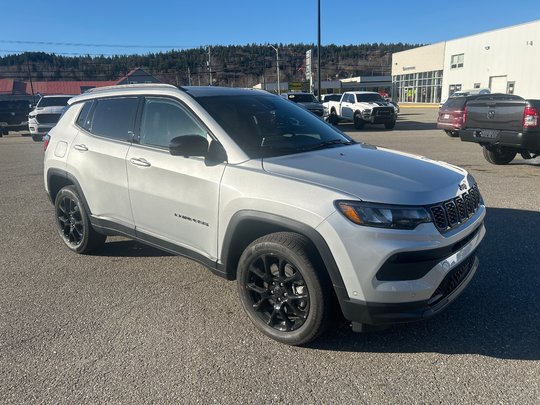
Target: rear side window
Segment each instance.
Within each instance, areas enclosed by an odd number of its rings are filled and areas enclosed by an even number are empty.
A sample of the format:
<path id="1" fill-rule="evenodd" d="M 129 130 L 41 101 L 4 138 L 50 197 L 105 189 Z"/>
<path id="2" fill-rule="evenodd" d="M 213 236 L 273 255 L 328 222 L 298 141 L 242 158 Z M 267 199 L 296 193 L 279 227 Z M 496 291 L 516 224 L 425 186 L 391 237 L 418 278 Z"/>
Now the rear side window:
<path id="1" fill-rule="evenodd" d="M 97 101 L 91 118 L 86 118 L 89 122 L 85 125 L 89 126 L 88 130 L 97 135 L 119 140 L 127 141 L 131 139 L 138 106 L 138 98 L 134 97 L 119 98 L 103 99 Z"/>
<path id="2" fill-rule="evenodd" d="M 89 102 L 85 102 L 83 107 L 76 122 L 77 125 L 89 131 L 90 131 L 91 126 L 90 113 L 94 104 L 94 101 L 87 101 Z"/>

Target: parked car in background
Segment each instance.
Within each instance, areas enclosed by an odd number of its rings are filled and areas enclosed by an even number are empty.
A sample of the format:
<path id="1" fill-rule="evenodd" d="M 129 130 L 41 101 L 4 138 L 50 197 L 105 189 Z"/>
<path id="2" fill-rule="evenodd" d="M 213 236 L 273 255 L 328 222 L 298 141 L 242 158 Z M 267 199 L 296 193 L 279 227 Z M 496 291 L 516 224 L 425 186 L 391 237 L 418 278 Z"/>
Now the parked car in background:
<path id="1" fill-rule="evenodd" d="M 38 102 L 35 108 L 28 116 L 28 127 L 31 135 L 34 141 L 42 141 L 44 136 L 49 130 L 55 126 L 67 105 L 68 100 L 74 96 L 70 95 L 53 95 L 49 96 L 43 96 Z"/>
<path id="2" fill-rule="evenodd" d="M 326 120 L 327 116 L 328 118 L 329 112 L 328 106 L 330 101 L 339 101 L 341 98 L 342 94 L 341 93 L 337 93 L 335 94 L 326 94 L 321 96 L 321 102 L 323 106 L 324 110 L 324 116 Z"/>
<path id="3" fill-rule="evenodd" d="M 281 95 L 288 100 L 296 103 L 320 117 L 324 117 L 324 110 L 323 106 L 312 93 L 296 92 L 288 92 Z"/>
<path id="4" fill-rule="evenodd" d="M 344 93 L 339 101 L 329 101 L 329 113 L 328 120 L 331 124 L 336 125 L 341 121 L 352 121 L 356 129 L 362 129 L 366 123 L 373 124 L 384 124 L 386 129 L 394 129 L 397 117 L 396 110 L 393 105 L 386 101 L 380 94 L 375 92 L 354 91 Z"/>
<path id="5" fill-rule="evenodd" d="M 439 103 L 439 108 L 441 108 L 447 100 L 451 98 L 458 97 L 462 97 L 474 95 L 479 95 L 490 94 L 491 90 L 488 88 L 475 88 L 477 89 L 460 90 L 455 92 L 450 95 L 448 99 L 443 100 Z"/>
<path id="6" fill-rule="evenodd" d="M 482 95 L 466 104 L 464 124 L 459 134 L 462 141 L 478 143 L 482 147 L 485 159 L 492 164 L 501 165 L 510 163 L 518 153 L 526 160 L 540 156 L 540 100 L 526 100 L 516 95 L 502 94 Z"/>
<path id="7" fill-rule="evenodd" d="M 435 315 L 452 303 L 473 279 L 478 263 L 476 251 L 484 236 L 485 206 L 473 176 L 457 166 L 357 142 L 292 102 L 263 91 L 214 87 L 178 87 L 162 84 L 144 84 L 94 89 L 74 98 L 57 125 L 49 132 L 50 142 L 44 156 L 44 185 L 54 206 L 54 226 L 63 243 L 74 253 L 86 254 L 98 249 L 109 235 L 123 235 L 171 252 L 192 258 L 222 277 L 237 281 L 238 295 L 248 317 L 261 332 L 285 344 L 298 345 L 309 343 L 324 331 L 338 306 L 357 332 L 370 326 L 421 320 Z"/>
<path id="8" fill-rule="evenodd" d="M 9 95 L 0 99 L 0 137 L 9 133 L 9 131 L 13 131 L 26 130 L 28 127 L 28 113 L 30 112 L 32 100 L 28 97 L 13 96 Z"/>
<path id="9" fill-rule="evenodd" d="M 474 95 L 470 96 L 466 96 L 452 97 L 447 100 L 439 110 L 437 121 L 437 128 L 442 129 L 449 137 L 458 137 L 459 135 L 458 131 L 463 127 L 464 119 L 465 107 L 468 101 L 476 99 L 479 95 Z"/>

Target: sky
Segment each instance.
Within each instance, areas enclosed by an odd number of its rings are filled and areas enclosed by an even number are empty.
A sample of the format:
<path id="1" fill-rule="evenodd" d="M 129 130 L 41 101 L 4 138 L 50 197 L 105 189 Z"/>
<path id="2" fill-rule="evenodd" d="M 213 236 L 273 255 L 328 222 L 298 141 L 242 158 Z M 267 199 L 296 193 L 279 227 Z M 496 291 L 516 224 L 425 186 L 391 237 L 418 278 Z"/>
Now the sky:
<path id="1" fill-rule="evenodd" d="M 317 43 L 317 0 L 276 0 L 272 1 L 222 0 L 189 1 L 179 0 L 126 1 L 28 0 L 23 1 L 0 0 L 0 10 L 2 25 L 0 32 L 0 55 L 32 51 L 39 51 L 69 55 L 88 54 L 92 55 L 143 54 L 217 45 Z M 454 0 L 440 1 L 413 0 L 403 1 L 391 0 L 375 2 L 321 0 L 321 44 L 392 43 L 434 43 L 540 19 L 540 0 Z"/>

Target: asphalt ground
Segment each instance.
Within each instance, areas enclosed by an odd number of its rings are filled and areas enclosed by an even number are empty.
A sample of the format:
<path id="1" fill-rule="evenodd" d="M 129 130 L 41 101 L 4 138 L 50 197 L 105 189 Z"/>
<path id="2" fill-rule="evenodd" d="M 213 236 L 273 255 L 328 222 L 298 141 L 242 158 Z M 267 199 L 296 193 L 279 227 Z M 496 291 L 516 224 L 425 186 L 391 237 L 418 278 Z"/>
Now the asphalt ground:
<path id="1" fill-rule="evenodd" d="M 529 162 L 518 158 L 508 166 L 494 166 L 485 161 L 478 146 L 449 137 L 435 128 L 436 109 L 403 109 L 395 130 L 389 131 L 373 126 L 357 132 L 349 124 L 339 126 L 356 139 L 445 161 L 467 168 L 476 178 L 489 210 L 486 222 L 487 234 L 479 251 L 480 266 L 474 280 L 456 302 L 438 316 L 423 322 L 396 326 L 378 333 L 355 334 L 343 323 L 306 348 L 288 347 L 266 338 L 253 327 L 238 302 L 235 283 L 223 280 L 196 263 L 118 237 L 109 239 L 104 249 L 92 256 L 74 255 L 63 246 L 54 228 L 53 210 L 43 190 L 42 145 L 16 133 L 0 139 L 0 403 L 220 403 L 368 404 L 441 403 L 497 403 L 538 404 L 540 393 L 540 237 L 540 158 Z"/>

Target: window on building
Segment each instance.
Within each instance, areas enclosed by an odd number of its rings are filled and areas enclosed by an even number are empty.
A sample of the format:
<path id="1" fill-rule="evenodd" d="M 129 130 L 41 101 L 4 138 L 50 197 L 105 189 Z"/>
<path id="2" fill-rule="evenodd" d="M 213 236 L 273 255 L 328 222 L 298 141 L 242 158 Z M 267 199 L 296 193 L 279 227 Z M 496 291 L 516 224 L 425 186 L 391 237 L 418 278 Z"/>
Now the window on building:
<path id="1" fill-rule="evenodd" d="M 514 94 L 515 84 L 515 82 L 514 81 L 510 81 L 508 82 L 507 83 L 507 89 L 506 93 L 509 94 Z"/>
<path id="2" fill-rule="evenodd" d="M 480 88 L 481 84 L 482 83 L 474 83 L 474 89 L 476 89 Z"/>
<path id="3" fill-rule="evenodd" d="M 456 92 L 461 90 L 462 86 L 461 84 L 450 84 L 449 87 L 449 96 L 451 96 Z"/>
<path id="4" fill-rule="evenodd" d="M 451 58 L 451 69 L 458 68 L 460 68 L 464 66 L 464 54 L 458 54 L 456 55 L 452 55 Z"/>

